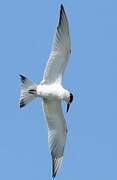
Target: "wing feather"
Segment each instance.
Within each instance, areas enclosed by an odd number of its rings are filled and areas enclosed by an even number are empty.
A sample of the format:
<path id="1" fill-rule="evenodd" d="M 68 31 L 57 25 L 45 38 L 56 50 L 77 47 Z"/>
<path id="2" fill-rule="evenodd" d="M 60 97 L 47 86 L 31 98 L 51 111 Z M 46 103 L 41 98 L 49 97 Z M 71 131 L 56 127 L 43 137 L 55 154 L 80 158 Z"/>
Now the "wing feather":
<path id="1" fill-rule="evenodd" d="M 67 18 L 63 5 L 61 5 L 59 21 L 54 37 L 52 45 L 52 50 L 46 66 L 45 69 L 43 78 L 42 83 L 45 84 L 59 83 L 63 82 L 62 81 L 64 70 L 68 61 L 69 56 L 71 51 L 71 47 L 70 38 L 68 22 Z"/>
<path id="2" fill-rule="evenodd" d="M 67 132 L 66 122 L 63 115 L 61 106 L 61 102 L 59 101 L 55 101 L 43 100 L 43 104 L 44 112 L 47 122 L 48 130 L 48 140 L 49 148 L 51 153 L 52 159 L 52 176 L 55 177 L 57 173 L 60 168 L 62 162 L 64 149 L 65 144 L 66 140 L 66 136 Z"/>

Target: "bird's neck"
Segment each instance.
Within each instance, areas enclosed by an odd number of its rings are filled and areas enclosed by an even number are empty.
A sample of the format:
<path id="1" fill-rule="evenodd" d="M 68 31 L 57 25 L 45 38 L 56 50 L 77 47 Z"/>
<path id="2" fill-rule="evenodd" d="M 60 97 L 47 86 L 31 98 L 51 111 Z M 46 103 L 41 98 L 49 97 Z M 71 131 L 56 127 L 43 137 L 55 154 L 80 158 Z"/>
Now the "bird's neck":
<path id="1" fill-rule="evenodd" d="M 63 99 L 64 100 L 65 100 L 67 104 L 69 102 L 70 92 L 68 90 L 64 90 Z"/>

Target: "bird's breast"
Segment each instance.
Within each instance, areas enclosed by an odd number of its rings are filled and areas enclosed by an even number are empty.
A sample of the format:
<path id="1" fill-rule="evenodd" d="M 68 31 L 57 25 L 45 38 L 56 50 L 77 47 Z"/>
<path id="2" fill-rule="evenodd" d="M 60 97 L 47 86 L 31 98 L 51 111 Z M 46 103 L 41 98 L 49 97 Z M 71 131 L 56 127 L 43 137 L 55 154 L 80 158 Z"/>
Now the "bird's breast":
<path id="1" fill-rule="evenodd" d="M 64 91 L 62 86 L 57 84 L 52 84 L 54 85 L 41 85 L 37 86 L 37 95 L 40 97 L 50 100 L 61 100 L 63 96 Z"/>

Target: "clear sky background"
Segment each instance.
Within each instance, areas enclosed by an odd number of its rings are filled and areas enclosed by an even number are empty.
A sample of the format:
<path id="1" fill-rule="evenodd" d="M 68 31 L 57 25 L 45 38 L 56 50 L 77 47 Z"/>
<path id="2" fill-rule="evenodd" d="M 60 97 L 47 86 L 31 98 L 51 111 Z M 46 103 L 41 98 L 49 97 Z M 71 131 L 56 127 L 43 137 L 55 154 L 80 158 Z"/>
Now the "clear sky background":
<path id="1" fill-rule="evenodd" d="M 61 2 L 63 3 L 68 17 L 70 28 L 72 43 L 72 51 L 69 63 L 66 69 L 63 85 L 74 94 L 74 101 L 68 114 L 64 112 L 68 127 L 68 134 L 63 163 L 60 171 L 56 179 L 61 180 L 65 179 L 68 180 L 117 180 L 117 0 L 100 0 L 96 1 L 92 0 L 65 1 L 55 0 L 19 0 L 5 0 L 0 2 L 0 86 L 1 84 L 0 93 L 0 173 L 0 180 L 38 180 L 42 179 L 51 180 L 51 157 L 48 150 L 47 135 L 47 131 L 40 100 L 38 99 L 34 101 L 21 110 L 18 106 L 20 87 L 20 83 L 18 75 L 22 74 L 28 77 L 37 83 L 41 81 L 44 68 L 50 52 L 53 34 L 58 21 L 59 11 Z"/>

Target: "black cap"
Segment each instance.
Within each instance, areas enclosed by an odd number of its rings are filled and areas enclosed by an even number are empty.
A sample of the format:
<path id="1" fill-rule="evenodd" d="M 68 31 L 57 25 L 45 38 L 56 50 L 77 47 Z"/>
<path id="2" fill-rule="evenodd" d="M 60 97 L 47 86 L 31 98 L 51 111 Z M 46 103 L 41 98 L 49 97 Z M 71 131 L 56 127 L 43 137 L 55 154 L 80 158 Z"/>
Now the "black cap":
<path id="1" fill-rule="evenodd" d="M 70 101 L 68 102 L 72 103 L 73 99 L 73 95 L 70 91 Z"/>

